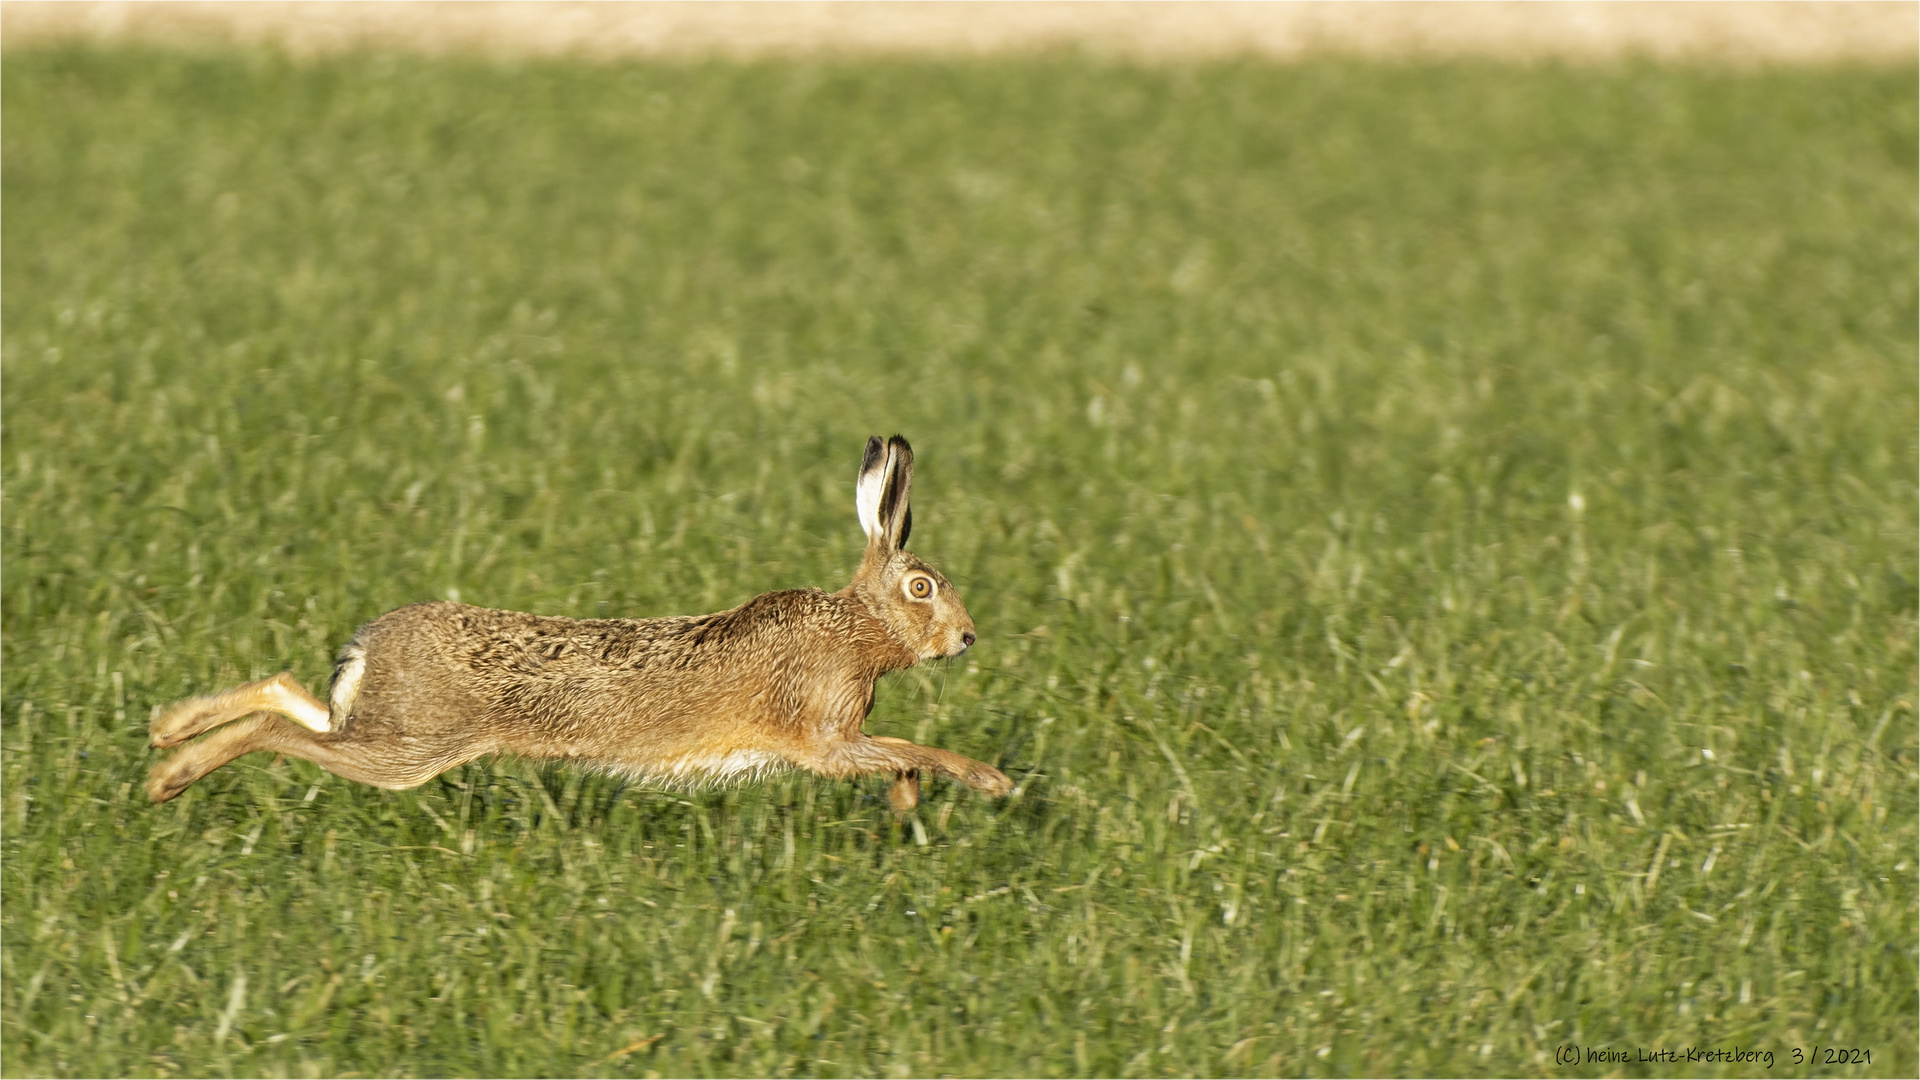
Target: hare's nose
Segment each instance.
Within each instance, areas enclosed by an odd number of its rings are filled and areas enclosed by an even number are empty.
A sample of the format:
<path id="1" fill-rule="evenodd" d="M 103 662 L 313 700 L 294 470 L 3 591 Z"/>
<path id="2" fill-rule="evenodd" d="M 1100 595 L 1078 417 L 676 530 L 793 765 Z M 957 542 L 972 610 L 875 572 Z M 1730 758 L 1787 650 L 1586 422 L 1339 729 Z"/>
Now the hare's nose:
<path id="1" fill-rule="evenodd" d="M 962 634 L 963 647 L 970 647 L 976 640 L 975 634 L 971 631 L 967 631 Z"/>

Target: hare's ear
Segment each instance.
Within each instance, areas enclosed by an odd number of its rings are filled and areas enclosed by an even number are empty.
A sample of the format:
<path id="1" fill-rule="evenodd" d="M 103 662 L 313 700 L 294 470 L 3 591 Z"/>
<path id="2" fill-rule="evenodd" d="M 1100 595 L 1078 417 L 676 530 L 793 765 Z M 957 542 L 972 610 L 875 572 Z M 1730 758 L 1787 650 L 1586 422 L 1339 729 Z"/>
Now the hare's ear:
<path id="1" fill-rule="evenodd" d="M 868 440 L 856 488 L 856 509 L 870 545 L 890 551 L 901 548 L 910 532 L 911 520 L 909 501 L 912 460 L 912 451 L 905 439 L 897 435 L 884 444 L 876 435 Z"/>
<path id="2" fill-rule="evenodd" d="M 870 543 L 878 543 L 883 535 L 879 510 L 885 481 L 885 445 L 879 436 L 870 436 L 866 444 L 856 484 L 856 508 L 860 524 Z"/>
<path id="3" fill-rule="evenodd" d="M 888 442 L 886 449 L 885 479 L 877 515 L 883 528 L 887 549 L 894 550 L 903 549 L 911 530 L 910 489 L 913 458 L 911 447 L 901 435 L 895 435 Z"/>

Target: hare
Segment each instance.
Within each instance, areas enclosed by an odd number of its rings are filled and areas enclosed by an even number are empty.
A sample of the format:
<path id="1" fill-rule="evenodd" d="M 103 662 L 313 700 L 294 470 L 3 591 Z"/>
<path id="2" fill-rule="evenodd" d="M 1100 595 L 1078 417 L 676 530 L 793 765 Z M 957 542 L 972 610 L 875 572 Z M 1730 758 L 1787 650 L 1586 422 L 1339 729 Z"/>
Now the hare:
<path id="1" fill-rule="evenodd" d="M 360 627 L 336 661 L 328 703 L 315 699 L 287 673 L 179 704 L 152 720 L 151 746 L 166 749 L 238 720 L 153 766 L 145 791 L 155 803 L 170 800 L 213 770 L 251 751 L 272 751 L 299 757 L 349 779 L 389 789 L 413 788 L 458 765 L 495 753 L 566 760 L 658 783 L 725 782 L 793 766 L 832 778 L 891 773 L 890 802 L 900 812 L 918 805 L 922 772 L 941 773 L 995 797 L 1009 794 L 1013 784 L 998 769 L 945 750 L 862 732 L 878 677 L 925 660 L 957 657 L 975 642 L 974 624 L 949 580 L 902 548 L 909 535 L 912 452 L 905 438 L 868 439 L 856 484 L 856 508 L 868 545 L 851 583 L 835 593 L 809 589 L 764 593 L 731 610 L 703 616 L 638 619 L 569 619 L 435 602 L 398 608 Z"/>

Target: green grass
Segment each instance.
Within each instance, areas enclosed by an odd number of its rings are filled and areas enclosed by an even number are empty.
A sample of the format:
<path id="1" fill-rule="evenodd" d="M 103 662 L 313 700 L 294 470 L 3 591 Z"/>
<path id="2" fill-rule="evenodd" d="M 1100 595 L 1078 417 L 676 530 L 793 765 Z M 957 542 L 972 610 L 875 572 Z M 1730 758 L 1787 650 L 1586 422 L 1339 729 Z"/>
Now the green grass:
<path id="1" fill-rule="evenodd" d="M 1914 1075 L 1916 1062 L 1916 94 L 1913 71 L 1322 65 L 1134 68 L 1085 61 L 607 66 L 62 51 L 8 53 L 4 68 L 4 902 L 0 998 L 5 1074 L 1762 1074 L 1759 1065 L 1553 1064 L 1558 1046 L 1774 1050 L 1777 1075 Z M 1023 787 L 1006 803 L 935 783 L 915 820 L 894 822 L 883 785 L 787 780 L 682 794 L 508 760 L 474 765 L 400 795 L 351 784 L 303 762 L 245 758 L 161 808 L 140 796 L 152 707 L 285 668 L 315 686 L 355 625 L 398 604 L 442 596 L 545 613 L 651 615 L 719 610 L 766 589 L 844 583 L 860 552 L 851 486 L 863 437 L 901 431 L 918 451 L 915 549 L 959 584 L 982 636 L 964 662 L 891 677 L 868 726 L 1000 763 Z M 1871 1066 L 1793 1065 L 1793 1046 L 1870 1049 Z"/>

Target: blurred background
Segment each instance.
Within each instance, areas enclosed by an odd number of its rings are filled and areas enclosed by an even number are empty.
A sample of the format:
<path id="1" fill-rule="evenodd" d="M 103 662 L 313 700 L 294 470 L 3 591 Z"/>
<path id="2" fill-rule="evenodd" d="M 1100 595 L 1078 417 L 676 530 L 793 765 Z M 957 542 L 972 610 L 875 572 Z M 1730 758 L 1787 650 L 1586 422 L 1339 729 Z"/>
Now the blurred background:
<path id="1" fill-rule="evenodd" d="M 0 282 L 3 836 L 0 1001 L 6 1074 L 1541 1074 L 1565 1047 L 1859 1048 L 1861 1076 L 1915 1070 L 1916 894 L 1916 28 L 1916 5 L 0 4 Z M 914 549 L 958 584 L 982 635 L 965 659 L 888 679 L 868 727 L 996 762 L 1021 785 L 1005 803 L 932 784 L 917 816 L 895 819 L 876 780 L 665 793 L 515 761 L 479 762 L 406 794 L 355 786 L 298 760 L 245 758 L 160 808 L 140 797 L 153 707 L 284 669 L 317 689 L 354 626 L 397 605 L 440 597 L 557 615 L 642 617 L 724 609 L 767 589 L 844 584 L 861 550 L 850 490 L 863 438 L 898 431 L 917 449 Z"/>
<path id="2" fill-rule="evenodd" d="M 2 6 L 9 41 L 161 42 L 179 46 L 270 44 L 301 56 L 372 48 L 517 56 L 631 57 L 852 55 L 949 56 L 1068 50 L 1159 60 L 1236 56 L 1284 59 L 1306 56 L 1487 57 L 1515 60 L 1654 58 L 1735 62 L 1901 62 L 1916 55 L 1914 5 L 1904 2 L 1555 3 L 1471 2 L 1442 5 L 1411 3 L 1048 2 L 913 2 L 909 0 L 797 0 L 789 3 L 715 2 L 584 3 L 580 2 L 293 2 L 51 3 L 10 0 Z"/>

